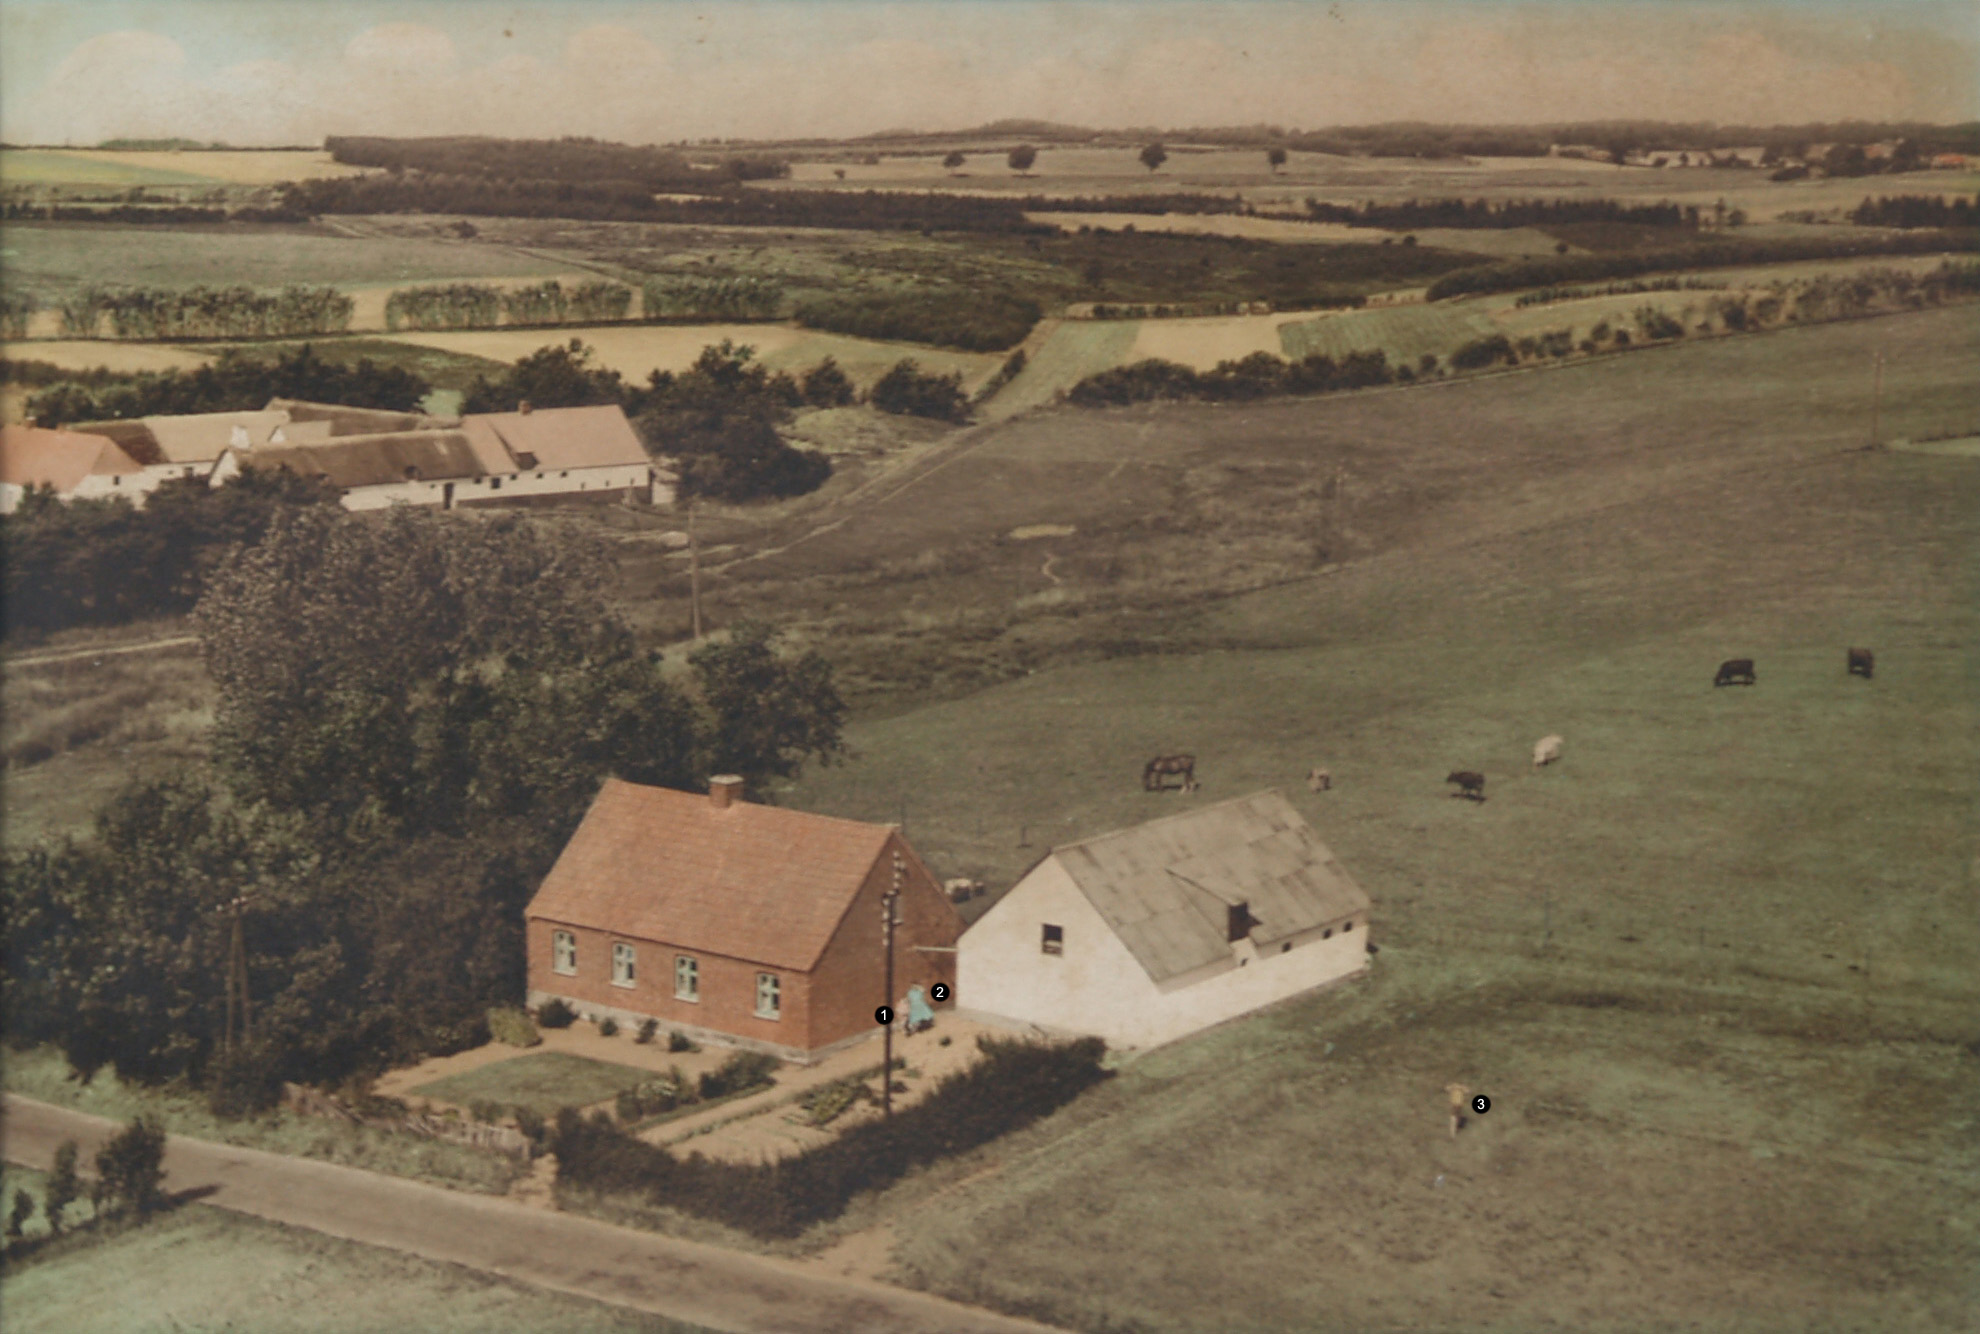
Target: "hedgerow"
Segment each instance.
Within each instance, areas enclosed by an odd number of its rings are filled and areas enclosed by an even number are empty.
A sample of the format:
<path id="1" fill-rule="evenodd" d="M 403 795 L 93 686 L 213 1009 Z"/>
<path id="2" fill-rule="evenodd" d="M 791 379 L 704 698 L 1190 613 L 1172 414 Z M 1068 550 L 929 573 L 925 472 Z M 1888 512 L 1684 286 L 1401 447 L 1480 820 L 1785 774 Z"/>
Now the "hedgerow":
<path id="1" fill-rule="evenodd" d="M 1057 1045 L 982 1037 L 977 1040 L 982 1056 L 973 1066 L 944 1078 L 922 1101 L 888 1118 L 856 1125 L 828 1143 L 770 1164 L 713 1161 L 694 1154 L 683 1157 L 628 1135 L 603 1112 L 587 1119 L 571 1108 L 560 1113 L 550 1147 L 558 1160 L 558 1182 L 608 1194 L 630 1194 L 765 1238 L 789 1237 L 841 1213 L 856 1194 L 888 1185 L 914 1169 L 969 1150 L 1050 1114 L 1108 1076 L 1100 1064 L 1105 1044 L 1095 1037 Z"/>

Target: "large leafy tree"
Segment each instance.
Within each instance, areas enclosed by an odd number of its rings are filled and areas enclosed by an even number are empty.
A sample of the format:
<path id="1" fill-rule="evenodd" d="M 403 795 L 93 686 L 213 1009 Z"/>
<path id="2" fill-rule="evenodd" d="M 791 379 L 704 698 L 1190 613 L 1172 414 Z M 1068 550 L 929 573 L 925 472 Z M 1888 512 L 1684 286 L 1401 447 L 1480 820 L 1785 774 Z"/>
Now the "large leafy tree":
<path id="1" fill-rule="evenodd" d="M 514 411 L 526 400 L 534 408 L 624 404 L 627 392 L 619 372 L 595 364 L 595 352 L 580 339 L 572 338 L 567 345 L 548 345 L 518 361 L 494 379 L 478 376 L 464 395 L 462 410 L 473 413 Z"/>
<path id="2" fill-rule="evenodd" d="M 771 777 L 793 777 L 808 758 L 828 764 L 843 751 L 841 733 L 846 707 L 833 682 L 829 664 L 814 651 L 791 658 L 778 654 L 776 631 L 765 623 L 745 622 L 733 627 L 727 640 L 707 644 L 689 656 L 708 716 L 707 751 L 710 770 L 739 774 L 759 791 Z"/>

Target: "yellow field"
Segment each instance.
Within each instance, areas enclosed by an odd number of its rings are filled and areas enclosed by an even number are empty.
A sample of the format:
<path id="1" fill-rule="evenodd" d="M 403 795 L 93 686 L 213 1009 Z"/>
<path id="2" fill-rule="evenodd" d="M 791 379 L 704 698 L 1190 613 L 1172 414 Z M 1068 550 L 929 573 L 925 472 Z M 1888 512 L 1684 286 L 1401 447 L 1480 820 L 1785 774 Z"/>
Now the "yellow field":
<path id="1" fill-rule="evenodd" d="M 639 382 L 655 369 L 677 372 L 687 369 L 705 347 L 726 339 L 754 347 L 761 362 L 774 370 L 804 371 L 830 355 L 859 386 L 867 387 L 903 358 L 913 358 L 925 372 L 962 372 L 966 391 L 975 389 L 991 376 L 1004 359 L 1000 355 L 962 352 L 859 339 L 776 323 L 679 326 L 613 325 L 555 329 L 417 332 L 388 334 L 387 339 L 504 361 L 514 361 L 549 344 L 579 338 L 595 349 L 599 363 Z"/>
<path id="2" fill-rule="evenodd" d="M 80 149 L 23 149 L 0 152 L 0 178 L 11 184 L 156 185 L 217 184 L 260 186 L 295 180 L 362 174 L 364 169 L 335 163 L 324 150 L 132 152 Z"/>
<path id="3" fill-rule="evenodd" d="M 1188 365 L 1199 370 L 1210 370 L 1223 360 L 1237 360 L 1261 351 L 1278 357 L 1283 354 L 1279 326 L 1306 320 L 1311 316 L 1292 314 L 1233 316 L 1140 321 L 1127 363 L 1152 357 Z"/>
<path id="4" fill-rule="evenodd" d="M 206 363 L 211 357 L 202 353 L 178 347 L 155 344 L 122 343 L 106 340 L 56 340 L 25 343 L 0 344 L 0 355 L 10 359 L 45 362 L 71 370 L 108 369 L 121 372 L 155 371 L 192 368 Z"/>

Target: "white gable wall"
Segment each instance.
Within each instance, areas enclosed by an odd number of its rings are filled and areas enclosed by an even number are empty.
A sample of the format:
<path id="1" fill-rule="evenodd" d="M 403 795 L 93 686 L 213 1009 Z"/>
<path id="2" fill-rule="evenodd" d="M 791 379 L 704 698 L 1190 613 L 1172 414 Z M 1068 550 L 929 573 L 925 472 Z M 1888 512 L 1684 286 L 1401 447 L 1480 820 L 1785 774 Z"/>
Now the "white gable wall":
<path id="1" fill-rule="evenodd" d="M 1233 954 L 1245 964 L 1198 972 L 1159 989 L 1058 863 L 1049 857 L 964 934 L 959 942 L 957 1004 L 967 1010 L 1059 1031 L 1099 1035 L 1118 1048 L 1158 1045 L 1365 969 L 1367 920 L 1365 911 L 1295 940 L 1288 952 L 1274 944 L 1263 954 L 1244 941 Z M 1041 926 L 1048 921 L 1064 928 L 1064 954 L 1052 957 L 1040 951 Z"/>

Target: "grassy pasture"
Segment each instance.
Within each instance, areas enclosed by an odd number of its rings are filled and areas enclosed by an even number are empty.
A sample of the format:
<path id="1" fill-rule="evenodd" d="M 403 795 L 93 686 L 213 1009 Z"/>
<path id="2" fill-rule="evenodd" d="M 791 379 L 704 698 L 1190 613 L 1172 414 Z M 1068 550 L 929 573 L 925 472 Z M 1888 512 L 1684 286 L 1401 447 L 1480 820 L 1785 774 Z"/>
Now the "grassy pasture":
<path id="1" fill-rule="evenodd" d="M 806 775 L 785 801 L 867 819 L 900 819 L 931 864 L 1006 884 L 1046 846 L 1266 786 L 1283 786 L 1376 899 L 1377 977 L 1155 1052 L 1069 1113 L 896 1198 L 897 1266 L 927 1287 L 1092 1328 L 1632 1329 L 1682 1323 L 1768 1329 L 1961 1328 L 1980 1251 L 1980 1147 L 1972 1137 L 1975 920 L 1971 884 L 1980 476 L 1969 459 L 1866 452 L 1870 352 L 1885 351 L 1887 432 L 1920 434 L 1974 420 L 1976 330 L 1963 311 L 1946 311 L 1707 343 L 1478 382 L 1265 407 L 1036 414 L 991 435 L 997 492 L 961 462 L 801 549 L 814 576 L 923 546 L 944 525 L 961 545 L 1018 516 L 1067 519 L 1058 651 L 1016 682 L 855 726 L 855 763 Z M 1238 598 L 1110 616 L 1101 553 L 1116 492 L 1159 505 L 1151 474 L 1209 454 L 1250 475 L 1253 501 L 1289 477 L 1268 462 L 1350 468 L 1355 560 Z M 1147 797 L 1134 780 L 1150 752 L 1193 749 L 1207 787 L 1197 798 Z M 1191 545 L 1144 530 L 1173 570 L 1211 559 L 1244 528 L 1235 503 Z M 1454 1078 L 1492 1095 L 1496 1106 L 1453 1144 L 1444 1133 L 1441 1086 Z M 1759 659 L 1759 686 L 1715 691 L 1711 669 L 1729 655 Z M 1484 805 L 1450 800 L 1441 778 L 1457 766 L 1489 775 Z M 1527 748 L 1551 730 L 1568 738 L 1564 762 L 1536 776 Z M 1848 644 L 1879 649 L 1874 683 L 1843 674 Z M 915 589 L 915 604 L 962 601 L 965 574 Z M 1333 768 L 1336 791 L 1309 795 L 1298 780 L 1313 762 Z"/>
<path id="2" fill-rule="evenodd" d="M 448 1334 L 476 1332 L 696 1334 L 697 1327 L 378 1248 L 194 1204 L 168 1213 L 139 1228 L 64 1238 L 8 1270 L 0 1285 L 10 1328 L 132 1334 L 197 1329 L 252 1329 L 258 1334 L 409 1329 Z M 41 1197 L 43 1176 L 9 1167 L 6 1192 L 23 1183 Z M 87 1213 L 86 1206 L 70 1210 L 72 1222 Z"/>
<path id="3" fill-rule="evenodd" d="M 485 1099 L 505 1106 L 524 1105 L 548 1117 L 564 1106 L 586 1106 L 611 1099 L 620 1092 L 652 1077 L 648 1070 L 591 1059 L 565 1052 L 537 1052 L 500 1061 L 418 1086 L 410 1092 L 464 1107 Z"/>
<path id="4" fill-rule="evenodd" d="M 1393 365 L 1414 364 L 1426 353 L 1443 357 L 1465 343 L 1498 331 L 1478 303 L 1442 303 L 1405 305 L 1341 312 L 1296 322 L 1283 322 L 1277 327 L 1283 355 L 1293 360 L 1320 353 L 1338 361 L 1355 352 L 1384 351 Z"/>
<path id="5" fill-rule="evenodd" d="M 1068 232 L 1083 227 L 1231 237 L 1295 244 L 1397 244 L 1407 234 L 1426 247 L 1491 256 L 1495 258 L 1554 254 L 1558 245 L 1556 237 L 1534 228 L 1478 229 L 1430 228 L 1407 232 L 1278 218 L 1227 214 L 1206 214 L 1058 213 L 1027 213 L 1030 220 L 1058 226 Z"/>
<path id="6" fill-rule="evenodd" d="M 96 339 L 58 339 L 60 340 L 0 343 L 0 355 L 27 361 L 42 361 L 64 368 L 78 371 L 102 368 L 120 372 L 138 372 L 194 368 L 210 359 L 203 351 L 158 344 L 138 344 Z"/>

